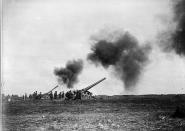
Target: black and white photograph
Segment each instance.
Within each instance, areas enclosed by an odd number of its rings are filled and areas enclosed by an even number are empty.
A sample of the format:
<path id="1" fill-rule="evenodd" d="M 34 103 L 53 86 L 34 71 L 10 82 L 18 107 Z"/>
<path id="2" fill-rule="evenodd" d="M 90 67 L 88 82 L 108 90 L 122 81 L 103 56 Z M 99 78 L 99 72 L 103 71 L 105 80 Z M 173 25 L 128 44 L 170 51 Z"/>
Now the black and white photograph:
<path id="1" fill-rule="evenodd" d="M 185 0 L 2 0 L 1 21 L 1 123 L 0 130 L 5 131 L 185 131 Z"/>

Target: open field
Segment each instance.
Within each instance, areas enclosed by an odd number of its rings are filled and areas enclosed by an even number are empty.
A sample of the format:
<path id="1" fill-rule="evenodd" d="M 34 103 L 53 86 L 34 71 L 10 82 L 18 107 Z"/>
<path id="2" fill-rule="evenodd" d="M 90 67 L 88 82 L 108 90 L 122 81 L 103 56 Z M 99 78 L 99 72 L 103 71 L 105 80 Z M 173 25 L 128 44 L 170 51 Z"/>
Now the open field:
<path id="1" fill-rule="evenodd" d="M 62 130 L 66 131 L 71 130 L 79 130 L 83 131 L 98 130 L 121 130 L 119 131 L 128 130 L 147 130 L 145 131 L 154 130 L 166 130 L 185 131 L 185 118 L 175 118 L 171 116 L 175 111 L 177 106 L 185 103 L 185 95 L 158 95 L 136 96 L 114 96 L 110 97 L 106 96 L 96 96 L 99 98 L 97 100 L 57 101 L 44 100 L 38 101 L 32 101 L 28 100 L 26 101 L 4 102 L 3 105 L 3 129 L 6 130 L 55 130 L 57 131 Z"/>

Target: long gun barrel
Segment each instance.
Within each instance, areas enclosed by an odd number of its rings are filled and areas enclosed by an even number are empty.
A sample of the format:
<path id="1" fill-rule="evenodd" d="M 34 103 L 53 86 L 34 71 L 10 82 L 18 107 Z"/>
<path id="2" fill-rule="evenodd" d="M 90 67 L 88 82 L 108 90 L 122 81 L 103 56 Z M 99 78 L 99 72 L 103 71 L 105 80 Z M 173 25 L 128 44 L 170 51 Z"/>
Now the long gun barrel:
<path id="1" fill-rule="evenodd" d="M 90 89 L 101 82 L 105 80 L 107 78 L 104 78 L 100 80 L 89 86 L 83 89 L 82 90 L 82 91 L 86 91 Z"/>
<path id="2" fill-rule="evenodd" d="M 55 87 L 48 92 L 43 94 L 44 95 L 48 94 L 52 91 L 58 87 L 58 85 L 55 86 Z"/>

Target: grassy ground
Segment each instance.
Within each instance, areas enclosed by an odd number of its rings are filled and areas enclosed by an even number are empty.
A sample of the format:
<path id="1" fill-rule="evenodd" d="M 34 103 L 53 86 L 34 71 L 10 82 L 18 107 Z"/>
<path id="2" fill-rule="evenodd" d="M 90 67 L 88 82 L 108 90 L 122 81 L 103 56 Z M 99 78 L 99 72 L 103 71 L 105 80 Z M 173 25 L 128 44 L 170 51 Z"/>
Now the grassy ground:
<path id="1" fill-rule="evenodd" d="M 106 101 L 103 96 L 96 100 L 70 101 L 50 101 L 46 100 L 36 101 L 26 101 L 8 102 L 4 102 L 3 122 L 3 130 L 55 130 L 57 131 L 62 130 L 66 131 L 71 130 L 91 131 L 92 130 L 118 130 L 122 131 L 139 130 L 143 131 L 156 130 L 174 130 L 185 131 L 185 118 L 175 118 L 171 117 L 175 110 L 178 105 L 185 103 L 185 95 L 180 96 L 170 95 L 161 95 L 159 96 L 151 95 L 149 96 L 120 96 L 106 97 Z"/>

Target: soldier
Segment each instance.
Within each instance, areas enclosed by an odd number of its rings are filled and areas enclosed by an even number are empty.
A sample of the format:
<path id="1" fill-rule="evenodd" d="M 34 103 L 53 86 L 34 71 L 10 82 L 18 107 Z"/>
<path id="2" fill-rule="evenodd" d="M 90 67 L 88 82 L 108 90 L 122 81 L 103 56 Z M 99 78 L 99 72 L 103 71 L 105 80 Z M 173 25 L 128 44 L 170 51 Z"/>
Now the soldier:
<path id="1" fill-rule="evenodd" d="M 63 98 L 62 97 L 61 91 L 59 94 L 59 99 Z"/>
<path id="2" fill-rule="evenodd" d="M 89 100 L 91 97 L 91 92 L 87 91 L 87 96 Z"/>
<path id="3" fill-rule="evenodd" d="M 52 90 L 49 95 L 51 100 L 53 100 L 53 95 Z"/>
<path id="4" fill-rule="evenodd" d="M 38 99 L 37 90 L 35 93 L 35 99 Z"/>
<path id="5" fill-rule="evenodd" d="M 33 99 L 37 99 L 37 92 L 36 90 L 33 94 Z"/>
<path id="6" fill-rule="evenodd" d="M 73 94 L 72 94 L 71 90 L 65 93 L 67 94 L 65 96 L 67 97 L 64 99 L 69 100 L 73 98 Z"/>
<path id="7" fill-rule="evenodd" d="M 22 98 L 24 99 L 22 100 L 25 100 L 24 94 Z"/>
<path id="8" fill-rule="evenodd" d="M 62 92 L 61 95 L 62 93 L 61 97 L 64 98 L 64 91 L 62 91 Z"/>
<path id="9" fill-rule="evenodd" d="M 54 99 L 57 99 L 57 91 L 55 91 L 54 95 Z"/>
<path id="10" fill-rule="evenodd" d="M 27 98 L 27 93 L 25 93 L 25 101 Z"/>
<path id="11" fill-rule="evenodd" d="M 30 101 L 32 99 L 32 95 L 30 93 L 29 97 Z"/>
<path id="12" fill-rule="evenodd" d="M 42 95 L 41 91 L 39 95 L 38 94 L 38 99 L 41 99 Z"/>
<path id="13" fill-rule="evenodd" d="M 92 97 L 92 93 L 91 91 L 89 96 L 90 96 L 91 99 Z"/>
<path id="14" fill-rule="evenodd" d="M 73 99 L 76 99 L 77 94 L 77 90 L 74 90 L 73 93 Z"/>
<path id="15" fill-rule="evenodd" d="M 75 101 L 77 99 L 81 99 L 81 91 L 77 90 L 76 92 Z"/>
<path id="16" fill-rule="evenodd" d="M 35 99 L 35 91 L 32 96 L 33 99 Z"/>

